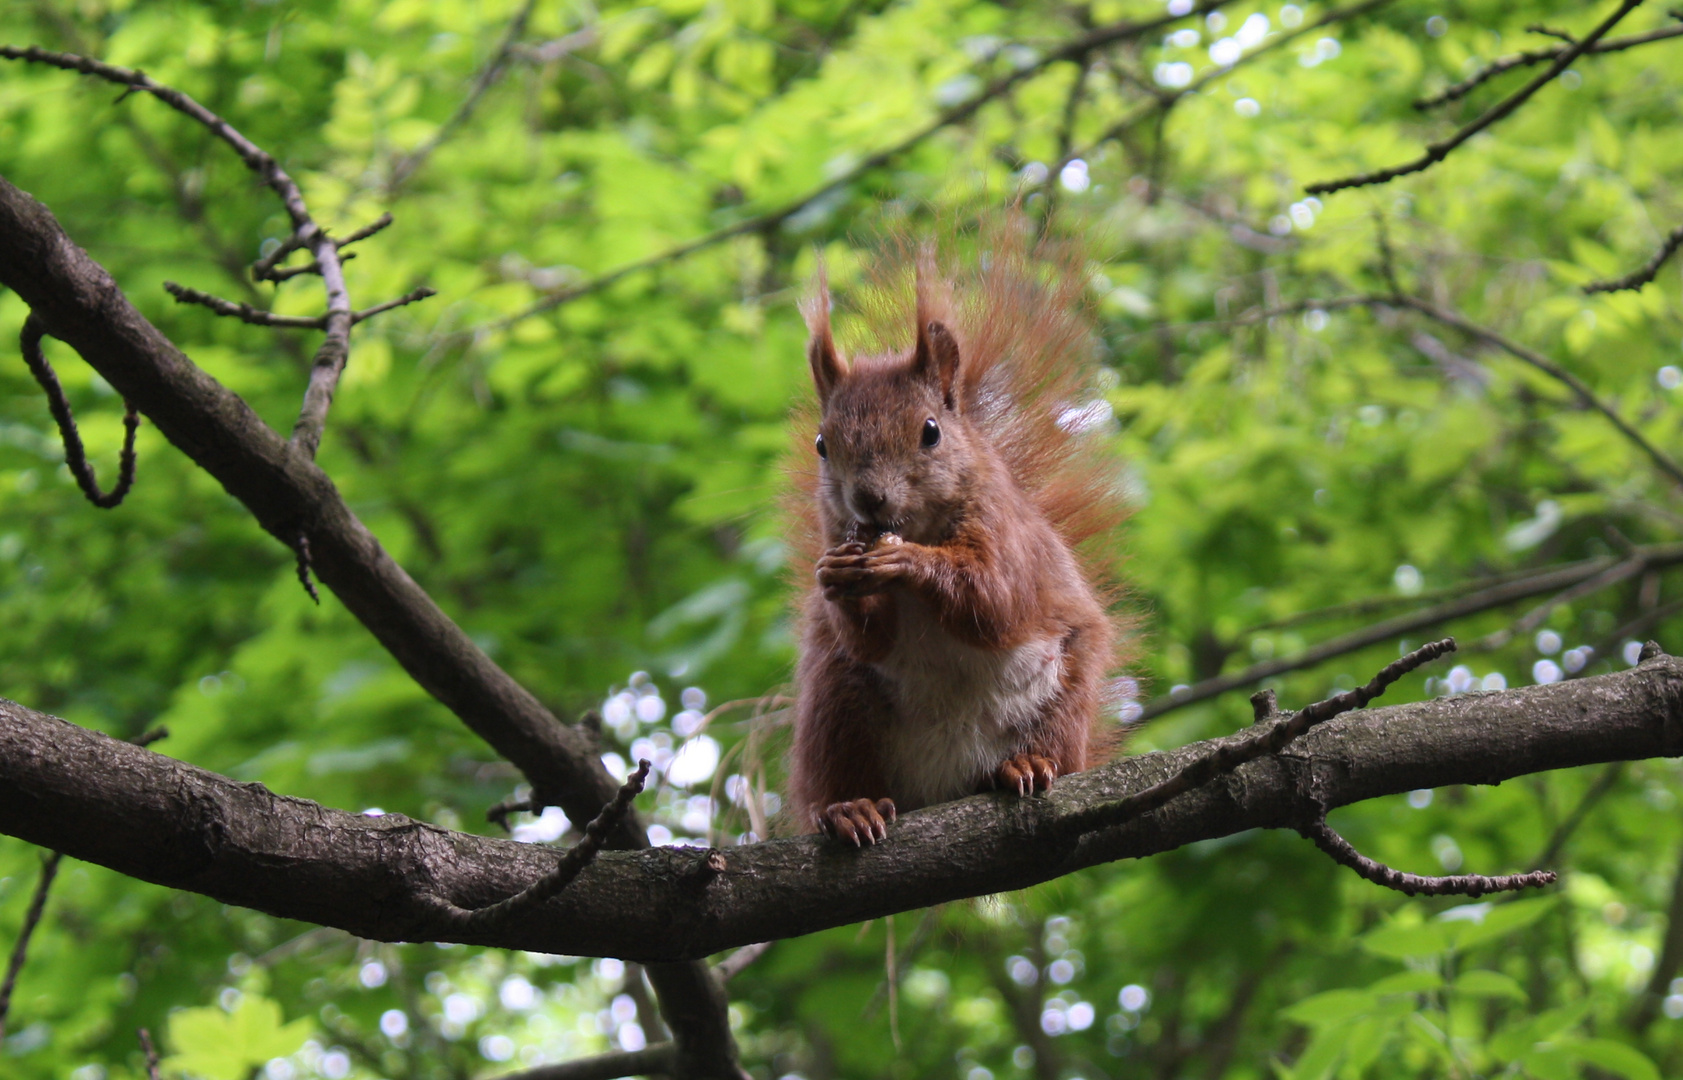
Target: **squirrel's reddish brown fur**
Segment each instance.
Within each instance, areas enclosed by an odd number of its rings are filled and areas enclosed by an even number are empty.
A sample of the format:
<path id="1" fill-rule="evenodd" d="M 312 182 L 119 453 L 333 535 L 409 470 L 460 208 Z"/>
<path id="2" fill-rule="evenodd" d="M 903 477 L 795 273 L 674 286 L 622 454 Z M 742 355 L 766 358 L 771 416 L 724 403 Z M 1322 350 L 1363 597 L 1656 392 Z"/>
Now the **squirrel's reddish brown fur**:
<path id="1" fill-rule="evenodd" d="M 862 313 L 874 336 L 850 363 L 834 343 L 827 286 L 805 308 L 817 404 L 798 419 L 807 467 L 799 469 L 796 516 L 809 542 L 796 565 L 805 578 L 794 741 L 790 762 L 791 808 L 802 820 L 856 845 L 882 839 L 894 814 L 997 786 L 1028 795 L 1108 753 L 1104 711 L 1108 675 L 1118 662 L 1114 595 L 1096 570 L 1115 556 L 1099 544 L 1123 518 L 1122 489 L 1103 441 L 1070 422 L 1092 398 L 1096 362 L 1083 302 L 1087 276 L 1077 256 L 1013 245 L 1009 222 L 970 275 L 940 278 L 931 255 L 883 259 Z"/>

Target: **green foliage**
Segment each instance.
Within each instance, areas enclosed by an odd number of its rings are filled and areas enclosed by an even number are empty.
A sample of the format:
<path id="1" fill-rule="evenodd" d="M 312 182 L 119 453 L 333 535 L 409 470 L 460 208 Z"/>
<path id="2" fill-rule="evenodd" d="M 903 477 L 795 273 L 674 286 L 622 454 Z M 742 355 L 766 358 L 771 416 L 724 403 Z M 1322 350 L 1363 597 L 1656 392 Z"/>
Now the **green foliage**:
<path id="1" fill-rule="evenodd" d="M 1090 25 L 1163 14 L 1159 0 L 1024 5 L 958 0 L 675 0 L 533 5 L 525 47 L 588 31 L 563 50 L 520 49 L 465 123 L 446 130 L 519 5 L 448 0 L 25 0 L 0 6 L 0 40 L 92 53 L 190 92 L 282 159 L 322 221 L 343 236 L 390 208 L 398 219 L 346 265 L 359 308 L 428 284 L 440 295 L 358 326 L 320 460 L 384 545 L 505 668 L 563 716 L 606 704 L 608 754 L 682 762 L 642 804 L 660 838 L 728 843 L 764 833 L 779 779 L 776 705 L 703 714 L 780 688 L 792 663 L 778 464 L 805 375 L 797 300 L 823 248 L 845 313 L 864 249 L 881 230 L 959 231 L 975 209 L 1025 187 L 1028 213 L 1090 243 L 1095 323 L 1111 382 L 1102 433 L 1130 463 L 1134 512 L 1125 571 L 1146 627 L 1136 689 L 1141 699 L 1328 639 L 1470 581 L 1679 539 L 1675 492 L 1614 428 L 1541 373 L 1415 315 L 1312 301 L 1389 289 L 1376 238 L 1383 220 L 1399 284 L 1545 353 L 1668 453 L 1680 454 L 1678 260 L 1643 292 L 1584 296 L 1581 284 L 1640 266 L 1683 219 L 1678 42 L 1593 57 L 1432 170 L 1387 186 L 1306 199 L 1303 184 L 1406 161 L 1530 77 L 1516 71 L 1437 111 L 1410 108 L 1489 58 L 1551 42 L 1524 29 L 1535 22 L 1582 33 L 1611 5 L 1397 1 L 1306 33 L 1332 6 L 1237 3 L 1095 55 L 1071 112 L 1075 68 L 1062 63 L 787 217 L 525 318 L 540 299 L 799 199 Z M 1551 847 L 1564 884 L 1550 897 L 1472 906 L 1404 899 L 1349 876 L 1296 836 L 1253 832 L 1000 897 L 780 943 L 732 982 L 733 1020 L 755 1077 L 1556 1077 L 1678 1075 L 1683 1065 L 1683 985 L 1656 978 L 1682 843 L 1675 762 L 1533 776 L 1492 789 L 1431 791 L 1340 810 L 1337 825 L 1366 854 L 1412 871 L 1522 869 Z M 0 694 L 125 738 L 167 723 L 162 752 L 303 797 L 474 830 L 520 778 L 410 681 L 330 595 L 318 609 L 298 589 L 290 556 L 208 477 L 145 425 L 136 490 L 109 514 L 80 500 L 36 387 L 13 361 L 0 364 Z M 66 863 L 12 1004 L 0 1073 L 23 1080 L 125 1080 L 142 1075 L 135 1027 L 166 1033 L 166 1075 L 474 1078 L 657 1037 L 617 962 L 357 941 Z M 281 208 L 208 133 L 153 101 L 51 69 L 0 66 L 0 174 L 46 201 L 152 321 L 280 431 L 295 417 L 315 336 L 245 326 L 169 300 L 167 279 L 290 314 L 320 311 L 319 281 L 253 286 L 244 268 L 287 231 Z M 1677 572 L 1664 569 L 1561 601 L 1529 634 L 1501 635 L 1524 608 L 1481 613 L 1446 628 L 1474 648 L 1392 688 L 1392 701 L 1620 668 L 1627 636 L 1675 644 Z M 102 476 L 114 473 L 122 404 L 67 348 L 48 342 Z M 1361 681 L 1415 641 L 1390 641 L 1272 681 L 1288 706 Z M 1226 732 L 1249 721 L 1239 694 L 1154 720 L 1131 737 L 1138 750 Z M 36 852 L 0 839 L 0 942 L 12 941 L 36 879 Z M 1222 72 L 1209 51 L 1260 15 L 1279 46 Z M 1204 78 L 1157 126 L 1147 92 Z M 15 340 L 25 307 L 0 292 L 0 341 Z M 555 812 L 516 823 L 522 840 L 561 836 Z M 442 133 L 439 147 L 400 184 L 396 164 Z M 1614 35 L 1665 26 L 1664 12 L 1641 8 Z M 1550 842 L 1592 791 L 1582 823 Z"/>

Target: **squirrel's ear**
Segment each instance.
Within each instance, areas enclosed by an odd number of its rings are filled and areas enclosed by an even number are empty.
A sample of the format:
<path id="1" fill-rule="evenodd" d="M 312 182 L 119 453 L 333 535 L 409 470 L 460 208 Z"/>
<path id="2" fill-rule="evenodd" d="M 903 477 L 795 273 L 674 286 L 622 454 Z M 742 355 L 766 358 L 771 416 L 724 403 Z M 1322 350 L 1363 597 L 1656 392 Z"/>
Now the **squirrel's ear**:
<path id="1" fill-rule="evenodd" d="M 935 320 L 920 322 L 913 362 L 914 371 L 919 375 L 936 383 L 948 408 L 956 408 L 956 387 L 960 356 L 960 350 L 956 339 L 944 323 Z"/>
<path id="2" fill-rule="evenodd" d="M 808 360 L 821 404 L 827 401 L 833 389 L 847 375 L 847 367 L 834 343 L 830 323 L 831 300 L 828 288 L 826 271 L 821 257 L 818 264 L 815 294 L 802 305 L 802 312 L 809 329 Z"/>

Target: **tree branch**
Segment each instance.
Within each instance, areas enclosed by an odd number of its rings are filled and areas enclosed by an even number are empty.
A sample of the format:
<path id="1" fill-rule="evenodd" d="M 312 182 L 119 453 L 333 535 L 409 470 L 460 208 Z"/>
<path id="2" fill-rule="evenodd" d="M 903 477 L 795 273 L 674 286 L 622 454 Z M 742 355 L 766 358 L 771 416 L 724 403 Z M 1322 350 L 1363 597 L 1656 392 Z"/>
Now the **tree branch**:
<path id="1" fill-rule="evenodd" d="M 1683 226 L 1679 226 L 1668 234 L 1662 245 L 1644 266 L 1620 278 L 1604 281 L 1593 282 L 1583 287 L 1583 291 L 1587 294 L 1633 290 L 1638 290 L 1653 281 L 1666 261 L 1683 246 Z M 1683 27 L 1678 27 L 1675 32 L 1683 35 Z"/>
<path id="2" fill-rule="evenodd" d="M 140 71 L 128 69 L 73 54 L 52 52 L 35 47 L 0 46 L 0 58 L 39 63 L 104 79 L 127 87 L 126 93 L 146 92 L 207 128 L 228 146 L 279 196 L 294 227 L 289 250 L 308 247 L 323 281 L 328 307 L 321 324 L 326 336 L 316 353 L 299 418 L 291 440 L 311 458 L 319 447 L 331 398 L 348 357 L 352 310 L 336 243 L 313 221 L 299 187 L 273 157 L 248 139 L 224 119 L 181 91 L 159 84 Z"/>
<path id="3" fill-rule="evenodd" d="M 0 831 L 163 885 L 381 940 L 451 940 L 536 951 L 660 960 L 693 957 L 971 896 L 1018 889 L 1100 863 L 1143 856 L 1253 828 L 1295 828 L 1318 810 L 1425 787 L 1496 782 L 1554 768 L 1683 754 L 1683 662 L 1649 648 L 1637 667 L 1617 674 L 1347 713 L 1312 729 L 1278 755 L 1266 755 L 1119 827 L 1087 832 L 1081 819 L 1135 795 L 1246 734 L 1120 761 L 1063 778 L 1042 798 L 981 795 L 902 816 L 881 845 L 854 851 L 810 835 L 713 852 L 689 847 L 603 853 L 543 908 L 495 927 L 462 932 L 436 913 L 437 901 L 475 908 L 518 890 L 553 867 L 553 853 L 509 841 L 447 831 L 393 814 L 373 819 L 282 796 L 150 753 L 19 706 L 0 704 Z"/>
<path id="4" fill-rule="evenodd" d="M 1529 50 L 1495 60 L 1468 78 L 1453 84 L 1437 94 L 1414 102 L 1413 107 L 1418 110 L 1425 111 L 1460 99 L 1485 82 L 1510 70 L 1552 61 L 1567 49 L 1567 44 L 1549 48 Z M 1646 33 L 1601 41 L 1584 50 L 1584 54 L 1600 54 L 1621 51 L 1638 46 L 1683 35 L 1683 26 L 1669 26 Z"/>
<path id="5" fill-rule="evenodd" d="M 17 293 L 49 333 L 70 345 L 170 440 L 247 506 L 262 526 L 295 552 L 307 543 L 316 573 L 417 682 L 526 775 L 538 796 L 561 807 L 575 821 L 588 821 L 617 789 L 587 738 L 563 724 L 483 652 L 396 563 L 346 504 L 331 481 L 297 443 L 280 439 L 243 401 L 196 366 L 132 307 L 110 276 L 67 237 L 47 208 L 0 177 L 0 282 Z M 648 972 L 679 1042 L 679 1076 L 710 1075 L 737 1068 L 722 989 L 704 964 L 651 965 Z M 648 845 L 640 824 L 630 814 L 613 836 L 613 846 L 636 849 Z M 464 906 L 478 906 L 519 890 L 520 882 L 505 882 L 505 888 Z"/>
<path id="6" fill-rule="evenodd" d="M 1345 189 L 1384 183 L 1402 176 L 1420 172 L 1443 160 L 1450 153 L 1475 135 L 1511 114 L 1568 67 L 1578 56 L 1587 51 L 1643 0 L 1623 0 L 1618 8 L 1582 40 L 1562 48 L 1549 67 L 1519 90 L 1443 140 L 1429 144 L 1424 154 L 1415 161 L 1399 166 L 1336 180 L 1305 185 L 1305 193 L 1325 194 Z"/>
<path id="7" fill-rule="evenodd" d="M 1547 570 L 1500 583 L 1417 611 L 1393 617 L 1315 645 L 1294 656 L 1261 661 L 1235 673 L 1210 678 L 1146 703 L 1140 717 L 1142 722 L 1275 676 L 1302 669 L 1379 644 L 1537 596 L 1548 595 L 1594 580 L 1625 561 L 1607 556 Z M 1683 562 L 1683 543 L 1640 548 L 1650 567 L 1672 566 Z"/>
<path id="8" fill-rule="evenodd" d="M 411 175 L 423 165 L 433 152 L 470 118 L 485 94 L 501 76 L 511 55 L 524 33 L 536 0 L 526 0 L 513 17 L 492 57 L 481 70 L 468 94 L 459 107 L 439 129 L 412 152 L 399 158 L 394 164 L 386 188 L 388 195 L 395 193 Z"/>

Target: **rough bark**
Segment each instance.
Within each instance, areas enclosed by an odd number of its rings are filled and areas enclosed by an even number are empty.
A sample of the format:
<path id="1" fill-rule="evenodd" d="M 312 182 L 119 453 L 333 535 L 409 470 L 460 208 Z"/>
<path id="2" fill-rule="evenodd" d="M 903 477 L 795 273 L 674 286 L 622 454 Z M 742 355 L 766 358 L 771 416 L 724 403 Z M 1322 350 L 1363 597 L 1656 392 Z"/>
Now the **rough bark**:
<path id="1" fill-rule="evenodd" d="M 1345 714 L 1306 734 L 1279 756 L 1261 758 L 1122 827 L 1081 834 L 1068 823 L 1161 779 L 1212 743 L 1122 760 L 1063 779 L 1044 797 L 978 796 L 901 817 L 885 842 L 863 850 L 846 849 L 816 837 L 781 839 L 723 851 L 723 871 L 703 848 L 605 852 L 566 891 L 526 917 L 481 932 L 461 933 L 435 913 L 435 899 L 476 908 L 514 892 L 546 872 L 556 856 L 543 848 L 445 830 L 396 815 L 370 819 L 233 781 L 10 703 L 0 706 L 0 830 L 146 880 L 381 940 L 448 940 L 537 951 L 667 961 L 705 956 L 729 947 L 805 933 L 959 898 L 1021 888 L 1103 862 L 1144 856 L 1250 828 L 1292 828 L 1320 802 L 1331 808 L 1419 788 L 1491 783 L 1548 769 L 1683 754 L 1683 661 L 1656 653 L 1630 671 L 1545 686 L 1463 695 Z"/>
<path id="2" fill-rule="evenodd" d="M 310 454 L 273 432 L 240 398 L 194 364 L 132 306 L 108 273 L 67 236 L 47 207 L 0 176 L 0 283 L 17 292 L 51 336 L 68 344 L 177 446 L 248 508 L 264 528 L 292 549 L 305 538 L 315 572 L 416 681 L 527 776 L 537 799 L 559 805 L 575 821 L 589 821 L 612 796 L 617 785 L 602 767 L 590 738 L 558 721 L 534 696 L 488 658 L 407 574 L 356 517 Z M 673 1023 L 680 1063 L 710 1061 L 709 1066 L 678 1075 L 737 1075 L 736 1056 L 720 991 L 706 969 L 649 972 L 664 1007 L 694 1024 Z M 648 844 L 640 823 L 631 814 L 610 840 L 617 847 L 636 849 Z M 669 999 L 671 992 L 699 995 L 681 1002 Z"/>

